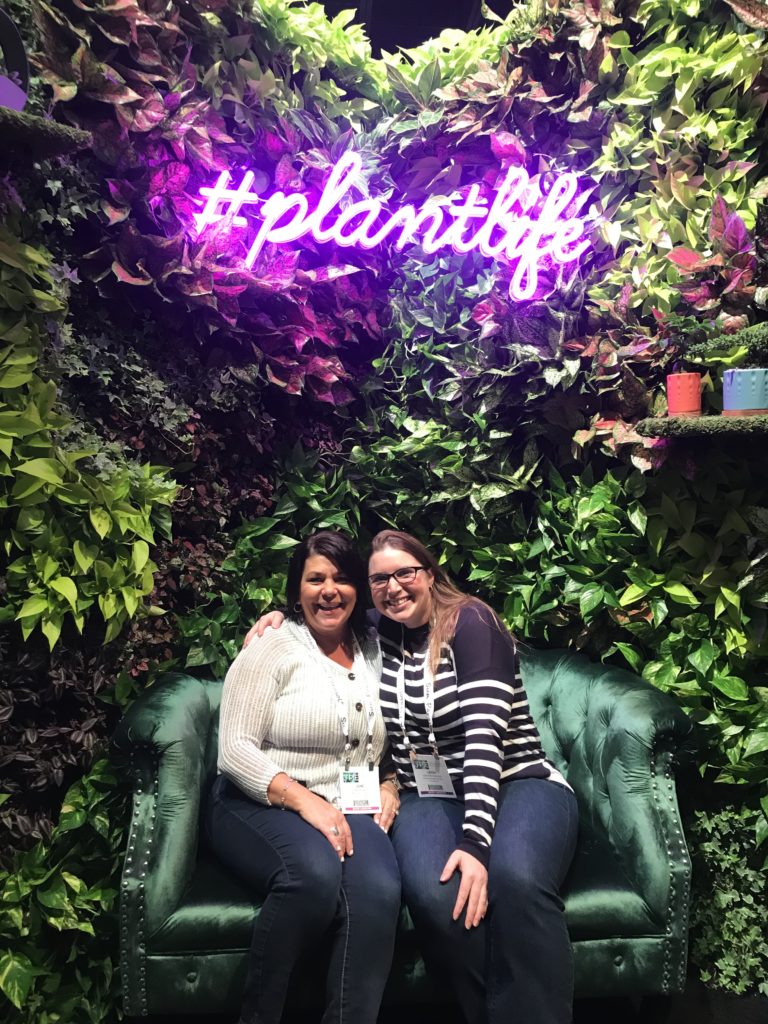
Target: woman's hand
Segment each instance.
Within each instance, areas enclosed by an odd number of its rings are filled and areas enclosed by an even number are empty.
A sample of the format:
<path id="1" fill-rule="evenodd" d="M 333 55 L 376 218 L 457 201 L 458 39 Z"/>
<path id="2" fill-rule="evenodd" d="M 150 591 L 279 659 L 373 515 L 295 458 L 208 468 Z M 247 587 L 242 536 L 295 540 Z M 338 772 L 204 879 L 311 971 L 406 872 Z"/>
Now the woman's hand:
<path id="1" fill-rule="evenodd" d="M 343 813 L 324 799 L 305 789 L 297 803 L 295 809 L 300 816 L 324 835 L 331 844 L 342 862 L 347 854 L 351 856 L 354 851 L 351 831 Z"/>
<path id="2" fill-rule="evenodd" d="M 389 780 L 381 783 L 380 787 L 381 801 L 381 811 L 374 815 L 374 821 L 387 833 L 394 821 L 395 816 L 399 813 L 399 809 L 400 803 L 399 794 L 395 786 Z"/>
<path id="3" fill-rule="evenodd" d="M 247 647 L 252 640 L 256 637 L 262 637 L 268 627 L 279 629 L 283 622 L 285 617 L 281 611 L 274 610 L 261 616 L 254 626 L 253 625 L 246 635 L 243 642 L 243 648 Z"/>
<path id="4" fill-rule="evenodd" d="M 271 781 L 267 789 L 267 798 L 271 806 L 295 811 L 304 820 L 323 834 L 334 848 L 342 862 L 346 854 L 353 855 L 353 844 L 351 831 L 343 813 L 324 799 L 289 777 L 287 773 L 279 772 Z"/>
<path id="5" fill-rule="evenodd" d="M 488 907 L 487 883 L 488 877 L 487 870 L 481 862 L 471 854 L 464 851 L 455 850 L 447 861 L 440 878 L 440 882 L 448 882 L 457 869 L 461 874 L 461 882 L 452 915 L 453 921 L 458 920 L 466 904 L 465 928 L 477 927 L 485 915 Z"/>

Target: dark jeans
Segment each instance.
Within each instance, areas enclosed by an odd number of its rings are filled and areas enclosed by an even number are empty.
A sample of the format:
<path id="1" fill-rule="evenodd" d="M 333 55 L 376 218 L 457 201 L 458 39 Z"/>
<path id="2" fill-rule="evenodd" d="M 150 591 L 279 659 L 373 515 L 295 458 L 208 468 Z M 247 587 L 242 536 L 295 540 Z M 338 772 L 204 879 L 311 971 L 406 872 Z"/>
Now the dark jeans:
<path id="1" fill-rule="evenodd" d="M 207 811 L 206 828 L 209 844 L 221 860 L 264 902 L 254 926 L 247 981 L 241 1013 L 242 1024 L 279 1024 L 294 966 L 306 949 L 331 949 L 323 1024 L 375 1024 L 392 957 L 401 896 L 399 871 L 390 839 L 368 815 L 348 815 L 355 852 L 342 863 L 326 838 L 292 811 L 264 806 L 248 798 L 233 784 L 220 775 L 214 785 Z"/>
<path id="2" fill-rule="evenodd" d="M 427 964 L 450 982 L 468 1024 L 566 1024 L 572 1019 L 573 977 L 572 953 L 559 890 L 574 854 L 578 821 L 576 798 L 563 786 L 546 780 L 522 779 L 502 783 L 489 867 L 489 911 L 479 928 L 465 929 L 463 915 L 455 923 L 451 916 L 460 881 L 458 871 L 445 885 L 438 882 L 444 866 L 462 836 L 464 805 L 460 799 L 422 799 L 414 792 L 401 793 L 401 811 L 393 826 L 392 840 L 401 870 L 404 899 L 411 912 Z"/>

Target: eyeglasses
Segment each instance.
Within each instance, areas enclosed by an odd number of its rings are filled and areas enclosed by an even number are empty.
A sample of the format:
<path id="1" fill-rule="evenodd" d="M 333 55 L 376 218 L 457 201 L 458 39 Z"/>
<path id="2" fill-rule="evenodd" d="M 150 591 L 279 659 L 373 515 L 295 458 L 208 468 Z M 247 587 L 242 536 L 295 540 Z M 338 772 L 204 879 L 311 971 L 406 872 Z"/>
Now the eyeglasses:
<path id="1" fill-rule="evenodd" d="M 402 567 L 391 573 L 376 573 L 368 577 L 368 581 L 372 590 L 380 590 L 386 588 L 390 579 L 393 578 L 400 584 L 409 584 L 415 581 L 418 571 L 429 571 L 425 566 L 409 566 L 407 567 Z"/>

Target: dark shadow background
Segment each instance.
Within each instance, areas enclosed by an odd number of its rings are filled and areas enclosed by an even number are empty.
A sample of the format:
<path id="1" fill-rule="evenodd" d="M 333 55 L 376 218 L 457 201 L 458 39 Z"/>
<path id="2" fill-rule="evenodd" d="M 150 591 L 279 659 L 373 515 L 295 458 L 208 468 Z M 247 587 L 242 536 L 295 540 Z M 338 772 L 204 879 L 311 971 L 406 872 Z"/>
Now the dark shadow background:
<path id="1" fill-rule="evenodd" d="M 450 28 L 466 30 L 477 28 L 484 22 L 481 13 L 481 0 L 358 0 L 327 0 L 322 5 L 331 18 L 344 9 L 357 9 L 356 21 L 365 25 L 376 57 L 381 56 L 381 51 L 394 52 L 400 47 L 411 48 L 439 34 L 443 29 Z M 502 18 L 509 13 L 511 6 L 510 0 L 493 0 L 487 5 Z"/>

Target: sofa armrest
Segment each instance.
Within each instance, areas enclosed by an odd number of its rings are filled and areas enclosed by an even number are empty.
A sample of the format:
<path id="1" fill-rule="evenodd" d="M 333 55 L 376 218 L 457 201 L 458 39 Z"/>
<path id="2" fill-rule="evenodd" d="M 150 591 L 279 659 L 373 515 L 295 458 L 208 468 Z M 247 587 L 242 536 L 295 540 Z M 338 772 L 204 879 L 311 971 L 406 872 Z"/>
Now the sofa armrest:
<path id="1" fill-rule="evenodd" d="M 673 699 L 629 671 L 588 661 L 585 656 L 559 650 L 522 655 L 523 675 L 545 749 L 568 779 L 578 798 L 582 822 L 606 836 L 625 873 L 656 918 L 666 922 L 680 910 L 687 911 L 690 866 L 677 803 L 673 773 L 674 756 L 691 734 L 692 724 Z"/>
<path id="2" fill-rule="evenodd" d="M 123 772 L 133 791 L 132 812 L 120 890 L 121 968 L 136 978 L 124 977 L 124 992 L 144 992 L 140 977 L 142 961 L 152 935 L 178 906 L 191 879 L 197 857 L 201 791 L 206 778 L 205 753 L 214 714 L 207 684 L 185 674 L 169 673 L 162 676 L 134 702 L 119 725 L 112 739 L 112 762 Z M 140 1005 L 125 1008 L 132 1013 L 146 1012 Z"/>

